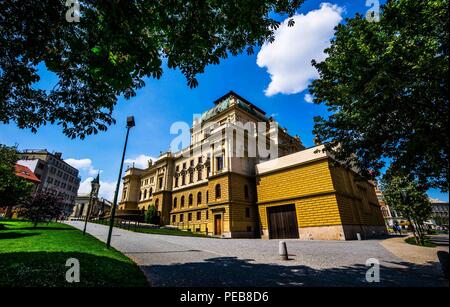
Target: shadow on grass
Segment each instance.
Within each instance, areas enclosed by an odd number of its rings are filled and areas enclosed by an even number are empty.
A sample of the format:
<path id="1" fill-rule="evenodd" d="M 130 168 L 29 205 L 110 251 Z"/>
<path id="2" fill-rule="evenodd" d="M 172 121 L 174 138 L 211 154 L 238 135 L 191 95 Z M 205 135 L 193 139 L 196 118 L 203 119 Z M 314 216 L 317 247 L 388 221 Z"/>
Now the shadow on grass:
<path id="1" fill-rule="evenodd" d="M 54 227 L 40 226 L 34 227 L 30 226 L 32 227 L 23 227 L 13 228 L 16 230 L 53 230 L 58 231 L 62 230 L 67 231 L 73 231 L 78 229 L 66 227 Z"/>
<path id="2" fill-rule="evenodd" d="M 144 275 L 134 263 L 86 253 L 72 252 L 18 252 L 14 253 L 0 253 L 0 287 L 144 287 L 149 286 Z M 75 258 L 79 260 L 80 266 L 80 283 L 70 283 L 66 281 L 65 276 L 70 267 L 66 267 L 66 261 L 70 258 Z"/>
<path id="3" fill-rule="evenodd" d="M 0 232 L 0 240 L 7 239 L 14 239 L 26 237 L 32 236 L 39 235 L 39 233 L 27 233 L 9 232 Z"/>
<path id="4" fill-rule="evenodd" d="M 401 287 L 409 286 L 418 287 L 448 287 L 448 283 L 433 263 L 421 266 L 406 262 L 396 262 L 389 263 L 389 268 L 381 263 L 380 272 L 380 282 L 369 283 L 366 279 L 366 273 L 369 268 L 363 264 L 357 264 L 350 266 L 331 268 L 318 269 L 302 265 L 285 265 L 256 263 L 249 259 L 239 259 L 235 257 L 218 257 L 204 260 L 203 262 L 145 266 L 141 267 L 151 279 L 153 286 L 175 286 L 196 287 L 200 286 L 219 287 L 265 287 L 269 286 L 278 287 L 294 287 L 298 286 L 309 287 Z"/>

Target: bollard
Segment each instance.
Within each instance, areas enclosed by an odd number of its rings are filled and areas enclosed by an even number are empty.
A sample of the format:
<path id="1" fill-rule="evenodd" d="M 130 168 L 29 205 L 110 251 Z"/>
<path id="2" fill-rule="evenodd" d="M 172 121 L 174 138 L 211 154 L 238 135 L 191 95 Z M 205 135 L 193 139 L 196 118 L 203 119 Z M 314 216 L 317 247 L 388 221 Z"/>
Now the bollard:
<path id="1" fill-rule="evenodd" d="M 361 234 L 360 233 L 356 233 L 357 239 L 359 241 L 361 241 Z"/>
<path id="2" fill-rule="evenodd" d="M 288 260 L 288 255 L 286 243 L 287 242 L 281 241 L 279 243 L 279 255 L 282 261 L 283 260 Z"/>

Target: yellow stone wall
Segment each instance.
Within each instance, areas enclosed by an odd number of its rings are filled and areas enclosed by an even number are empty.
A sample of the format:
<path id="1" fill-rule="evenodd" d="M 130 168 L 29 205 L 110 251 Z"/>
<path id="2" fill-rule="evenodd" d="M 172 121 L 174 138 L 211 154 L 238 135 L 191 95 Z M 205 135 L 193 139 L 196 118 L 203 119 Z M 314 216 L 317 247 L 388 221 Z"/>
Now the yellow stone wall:
<path id="1" fill-rule="evenodd" d="M 212 177 L 206 183 L 183 189 L 172 192 L 172 206 L 170 214 L 170 224 L 180 228 L 203 233 L 214 234 L 214 215 L 218 214 L 222 216 L 222 233 L 227 236 L 236 233 L 238 237 L 240 233 L 256 232 L 258 225 L 258 216 L 256 206 L 256 190 L 253 178 L 237 174 L 225 174 Z M 221 194 L 220 198 L 216 198 L 216 186 L 218 183 L 221 187 Z M 202 202 L 199 206 L 197 203 L 197 193 L 202 192 Z M 189 194 L 193 194 L 193 204 L 189 207 Z M 183 195 L 185 199 L 185 204 L 183 208 L 181 206 L 181 198 Z M 245 197 L 245 185 L 248 185 L 248 198 Z M 197 212 L 201 212 L 201 219 L 197 221 Z M 175 197 L 177 200 L 177 208 L 173 207 Z M 188 221 L 189 213 L 192 217 L 192 221 Z M 180 222 L 180 215 L 183 215 L 183 222 Z M 205 200 L 208 192 L 208 202 Z M 249 216 L 246 215 L 248 209 Z M 172 219 L 175 215 L 175 221 Z"/>
<path id="2" fill-rule="evenodd" d="M 361 178 L 355 173 L 338 166 L 331 166 L 330 168 L 336 193 L 343 224 L 352 225 L 385 225 L 380 206 L 376 194 L 374 185 Z"/>
<path id="3" fill-rule="evenodd" d="M 328 165 L 328 160 L 325 159 L 307 164 L 304 164 L 287 169 L 261 176 L 257 181 L 257 185 L 258 203 L 264 203 L 285 198 L 300 197 L 317 194 L 317 193 L 332 192 L 334 191 L 332 179 Z"/>
<path id="4" fill-rule="evenodd" d="M 299 229 L 310 227 L 325 227 L 327 236 L 331 235 L 328 226 L 345 225 L 355 225 L 380 226 L 384 223 L 373 185 L 367 181 L 357 177 L 355 173 L 342 167 L 333 165 L 327 157 L 313 162 L 302 164 L 270 173 L 262 174 L 257 180 L 258 210 L 262 234 L 267 234 L 268 225 L 267 208 L 271 206 L 277 206 L 291 204 L 295 204 L 298 225 Z"/>
<path id="5" fill-rule="evenodd" d="M 200 229 L 199 233 L 200 232 L 205 232 L 208 226 L 208 222 L 206 218 L 207 215 L 208 208 L 206 200 L 206 196 L 208 189 L 208 185 L 207 183 L 199 185 L 190 188 L 174 191 L 171 196 L 170 224 L 178 227 L 181 229 L 187 229 L 196 232 Z M 201 203 L 199 205 L 197 202 L 197 195 L 200 191 L 202 195 Z M 193 194 L 193 202 L 191 206 L 189 204 L 189 194 Z M 185 200 L 184 207 L 181 207 L 181 197 L 184 196 Z M 197 221 L 197 212 L 201 212 L 201 219 Z M 190 212 L 192 215 L 192 221 L 188 221 L 188 216 Z M 177 206 L 178 207 L 174 208 L 174 199 L 177 198 Z M 180 223 L 180 215 L 184 215 L 184 221 Z M 175 223 L 173 220 L 173 216 L 175 216 Z"/>

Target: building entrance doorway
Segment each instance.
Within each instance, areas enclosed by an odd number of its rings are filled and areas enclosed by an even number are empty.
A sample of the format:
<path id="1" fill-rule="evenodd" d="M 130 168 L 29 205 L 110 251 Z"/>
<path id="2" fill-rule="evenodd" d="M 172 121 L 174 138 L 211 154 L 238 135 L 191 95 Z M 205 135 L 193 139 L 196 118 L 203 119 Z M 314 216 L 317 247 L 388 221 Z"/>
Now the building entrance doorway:
<path id="1" fill-rule="evenodd" d="M 217 235 L 221 235 L 222 233 L 222 215 L 220 214 L 218 214 L 214 216 L 214 234 Z"/>
<path id="2" fill-rule="evenodd" d="M 268 213 L 269 231 L 269 238 L 272 239 L 297 238 L 299 238 L 298 224 L 297 221 L 295 206 L 294 204 L 289 204 L 291 205 L 287 205 L 270 207 L 267 209 Z"/>

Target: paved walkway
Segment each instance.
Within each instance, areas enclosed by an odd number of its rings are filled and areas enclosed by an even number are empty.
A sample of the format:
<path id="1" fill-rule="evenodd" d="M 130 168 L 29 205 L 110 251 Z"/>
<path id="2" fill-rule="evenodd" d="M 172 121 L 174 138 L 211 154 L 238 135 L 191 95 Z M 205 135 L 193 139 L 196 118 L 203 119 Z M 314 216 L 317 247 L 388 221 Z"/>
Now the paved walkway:
<path id="1" fill-rule="evenodd" d="M 406 237 L 402 236 L 403 237 L 396 237 L 385 240 L 380 243 L 392 253 L 398 257 L 406 261 L 417 264 L 437 263 L 439 260 L 437 254 L 438 251 L 449 251 L 449 247 L 444 245 L 433 248 L 427 247 L 418 246 L 410 244 L 405 243 L 404 241 Z"/>
<path id="2" fill-rule="evenodd" d="M 444 279 L 436 264 L 429 263 L 422 265 L 407 262 L 394 255 L 382 246 L 378 240 L 357 241 L 312 241 L 286 240 L 290 257 L 289 261 L 278 260 L 278 240 L 242 239 L 221 239 L 171 236 L 137 233 L 115 228 L 111 245 L 131 258 L 139 265 L 154 286 L 353 286 L 448 286 L 448 281 Z M 380 283 L 368 283 L 365 278 L 367 268 L 365 261 L 371 257 L 380 260 Z M 89 223 L 87 231 L 102 241 L 106 241 L 107 226 Z M 67 222 L 82 230 L 83 222 Z"/>

